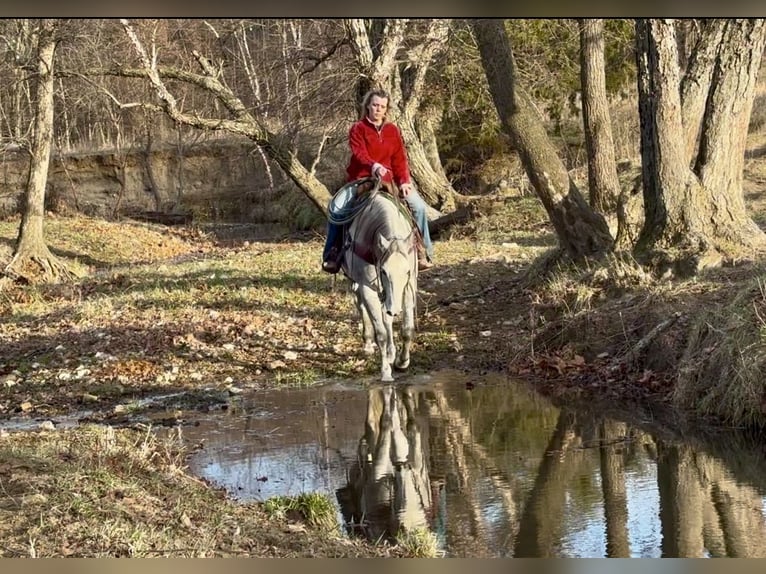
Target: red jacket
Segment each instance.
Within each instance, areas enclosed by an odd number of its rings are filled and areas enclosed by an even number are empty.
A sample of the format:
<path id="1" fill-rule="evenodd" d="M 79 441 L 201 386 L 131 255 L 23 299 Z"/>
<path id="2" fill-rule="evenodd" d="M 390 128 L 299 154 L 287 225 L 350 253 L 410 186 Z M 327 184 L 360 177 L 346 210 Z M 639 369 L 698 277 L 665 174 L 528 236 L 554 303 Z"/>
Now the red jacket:
<path id="1" fill-rule="evenodd" d="M 382 180 L 388 182 L 394 181 L 397 186 L 410 182 L 410 176 L 408 162 L 403 142 L 399 128 L 395 124 L 385 122 L 378 128 L 365 117 L 352 125 L 349 131 L 349 143 L 352 153 L 347 169 L 348 181 L 373 176 L 372 167 L 374 163 L 378 163 L 390 170 Z"/>

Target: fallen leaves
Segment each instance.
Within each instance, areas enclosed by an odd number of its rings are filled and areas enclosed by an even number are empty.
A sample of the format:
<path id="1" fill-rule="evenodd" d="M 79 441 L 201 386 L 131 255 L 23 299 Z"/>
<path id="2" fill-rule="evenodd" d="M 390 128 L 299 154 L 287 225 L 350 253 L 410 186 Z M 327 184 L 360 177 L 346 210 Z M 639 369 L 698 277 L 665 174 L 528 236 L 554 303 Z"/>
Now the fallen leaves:
<path id="1" fill-rule="evenodd" d="M 537 373 L 546 376 L 557 376 L 570 375 L 581 371 L 587 367 L 585 359 L 580 355 L 576 354 L 570 357 L 566 357 L 558 354 L 550 355 L 537 355 L 530 363 L 531 369 Z M 531 370 L 527 369 L 527 373 Z"/>

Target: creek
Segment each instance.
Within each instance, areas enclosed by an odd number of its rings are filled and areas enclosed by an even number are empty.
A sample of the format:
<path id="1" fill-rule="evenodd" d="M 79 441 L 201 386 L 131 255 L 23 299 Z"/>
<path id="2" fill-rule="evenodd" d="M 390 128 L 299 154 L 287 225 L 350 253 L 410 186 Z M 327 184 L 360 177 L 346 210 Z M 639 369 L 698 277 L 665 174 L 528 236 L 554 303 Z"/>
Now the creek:
<path id="1" fill-rule="evenodd" d="M 471 375 L 453 370 L 417 376 L 401 376 L 392 385 L 369 381 L 335 382 L 309 388 L 259 391 L 241 395 L 227 410 L 196 416 L 192 423 L 174 429 L 188 445 L 201 445 L 189 460 L 190 472 L 226 489 L 238 500 L 265 500 L 269 497 L 314 492 L 324 493 L 335 503 L 343 535 L 393 540 L 399 528 L 427 528 L 435 534 L 441 553 L 447 557 L 766 557 L 766 464 L 762 446 L 736 432 L 687 433 L 662 427 L 651 411 L 612 411 L 589 405 L 557 406 L 522 383 L 515 383 L 498 374 Z"/>

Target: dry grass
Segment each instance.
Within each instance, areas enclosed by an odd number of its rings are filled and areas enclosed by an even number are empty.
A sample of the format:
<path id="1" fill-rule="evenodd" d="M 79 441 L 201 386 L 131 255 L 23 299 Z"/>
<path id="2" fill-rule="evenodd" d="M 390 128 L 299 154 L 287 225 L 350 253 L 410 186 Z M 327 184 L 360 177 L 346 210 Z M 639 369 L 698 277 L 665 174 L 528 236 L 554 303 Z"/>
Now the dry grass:
<path id="1" fill-rule="evenodd" d="M 718 308 L 700 310 L 693 323 L 685 352 L 679 364 L 677 382 L 673 389 L 672 397 L 675 404 L 693 410 L 700 416 L 721 419 L 732 424 L 745 426 L 762 425 L 766 411 L 766 382 L 763 377 L 766 367 L 766 291 L 761 274 L 738 289 L 734 297 L 724 305 Z"/>
<path id="2" fill-rule="evenodd" d="M 396 551 L 391 548 L 378 548 L 341 537 L 339 530 L 282 517 L 271 518 L 260 503 L 235 503 L 222 492 L 186 474 L 183 462 L 185 454 L 176 440 L 158 438 L 149 430 L 115 430 L 109 427 L 86 426 L 75 430 L 50 433 L 14 433 L 0 439 L 0 557 L 138 557 L 321 556 L 330 557 L 387 556 Z"/>

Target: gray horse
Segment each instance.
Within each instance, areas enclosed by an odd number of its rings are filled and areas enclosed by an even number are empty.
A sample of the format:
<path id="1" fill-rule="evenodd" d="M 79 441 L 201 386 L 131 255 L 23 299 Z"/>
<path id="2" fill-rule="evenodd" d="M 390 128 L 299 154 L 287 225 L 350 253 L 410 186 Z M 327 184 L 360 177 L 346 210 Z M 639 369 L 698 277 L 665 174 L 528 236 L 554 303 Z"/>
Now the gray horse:
<path id="1" fill-rule="evenodd" d="M 416 246 L 416 231 L 411 219 L 402 206 L 390 196 L 378 191 L 377 186 L 366 199 L 350 225 L 342 262 L 342 270 L 352 282 L 352 289 L 356 296 L 356 304 L 362 320 L 363 349 L 368 355 L 375 352 L 374 340 L 381 354 L 381 381 L 393 381 L 392 367 L 401 370 L 408 368 L 410 361 L 410 350 L 414 335 L 418 268 Z M 393 320 L 401 314 L 401 348 L 398 354 L 394 340 Z"/>

